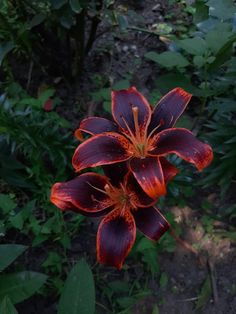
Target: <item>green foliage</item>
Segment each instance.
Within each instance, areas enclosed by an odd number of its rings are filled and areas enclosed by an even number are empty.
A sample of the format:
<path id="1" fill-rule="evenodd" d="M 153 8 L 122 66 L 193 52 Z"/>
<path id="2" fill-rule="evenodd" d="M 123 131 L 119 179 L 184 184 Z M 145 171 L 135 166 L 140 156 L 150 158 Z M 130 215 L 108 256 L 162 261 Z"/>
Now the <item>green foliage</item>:
<path id="1" fill-rule="evenodd" d="M 18 313 L 8 296 L 6 296 L 2 301 L 2 303 L 0 305 L 0 313 L 5 314 L 16 314 Z"/>
<path id="2" fill-rule="evenodd" d="M 8 183 L 29 188 L 35 192 L 40 194 L 43 200 L 47 195 L 47 191 L 51 186 L 55 179 L 53 175 L 49 175 L 49 168 L 56 172 L 59 179 L 65 177 L 65 170 L 69 164 L 68 159 L 72 154 L 73 144 L 71 140 L 71 133 L 60 132 L 60 127 L 68 128 L 68 123 L 54 112 L 45 112 L 43 109 L 43 104 L 52 94 L 51 90 L 46 91 L 37 99 L 30 97 L 21 89 L 14 87 L 14 95 L 8 90 L 9 96 L 5 95 L 3 103 L 0 110 L 0 136 L 1 134 L 0 145 L 2 148 L 0 158 L 0 166 L 3 170 L 3 177 Z M 8 156 L 10 152 L 13 160 L 12 164 L 8 164 Z"/>
<path id="3" fill-rule="evenodd" d="M 27 247 L 22 245 L 10 244 L 1 244 L 0 247 L 0 258 L 1 256 L 0 263 L 0 272 L 2 271 L 9 265 L 20 255 L 27 249 Z"/>
<path id="4" fill-rule="evenodd" d="M 47 277 L 43 274 L 35 272 L 29 271 L 22 271 L 22 272 L 0 275 L 0 303 L 6 295 L 10 298 L 13 304 L 19 303 L 33 295 L 37 291 L 41 288 L 46 281 Z"/>
<path id="5" fill-rule="evenodd" d="M 84 314 L 94 314 L 95 310 L 95 290 L 93 278 L 92 273 L 88 265 L 84 259 L 82 259 L 74 266 L 69 274 L 65 283 L 59 303 L 58 314 L 75 314 L 79 313 Z"/>
<path id="6" fill-rule="evenodd" d="M 201 289 L 198 300 L 197 300 L 195 309 L 197 310 L 203 308 L 206 304 L 209 299 L 210 299 L 212 292 L 212 290 L 210 276 L 207 276 L 207 277 L 204 282 Z"/>
<path id="7" fill-rule="evenodd" d="M 236 113 L 232 114 L 226 113 L 228 114 L 216 115 L 215 119 L 207 123 L 206 125 L 210 131 L 207 136 L 205 136 L 214 148 L 214 160 L 212 165 L 207 171 L 208 175 L 204 178 L 203 182 L 205 186 L 209 186 L 214 184 L 218 184 L 221 188 L 222 196 L 224 195 L 230 186 L 231 182 L 236 178 L 236 169 L 235 165 L 236 155 L 236 138 L 235 133 L 236 125 L 235 121 L 233 117 Z"/>

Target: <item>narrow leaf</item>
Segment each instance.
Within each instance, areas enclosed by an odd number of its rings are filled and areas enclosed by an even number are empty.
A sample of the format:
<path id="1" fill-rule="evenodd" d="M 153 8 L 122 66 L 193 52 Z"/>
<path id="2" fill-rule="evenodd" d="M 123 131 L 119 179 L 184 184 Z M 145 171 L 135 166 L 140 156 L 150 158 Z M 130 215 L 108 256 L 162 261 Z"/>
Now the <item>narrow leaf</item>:
<path id="1" fill-rule="evenodd" d="M 84 259 L 81 259 L 72 269 L 66 280 L 65 284 L 59 303 L 58 314 L 94 314 L 95 310 L 95 290 L 93 276 L 91 271 L 88 265 Z"/>
<path id="2" fill-rule="evenodd" d="M 205 305 L 210 298 L 212 293 L 212 290 L 210 276 L 207 276 L 206 280 L 205 281 L 202 286 L 199 296 L 198 301 L 197 299 L 195 310 L 199 309 L 205 306 Z"/>

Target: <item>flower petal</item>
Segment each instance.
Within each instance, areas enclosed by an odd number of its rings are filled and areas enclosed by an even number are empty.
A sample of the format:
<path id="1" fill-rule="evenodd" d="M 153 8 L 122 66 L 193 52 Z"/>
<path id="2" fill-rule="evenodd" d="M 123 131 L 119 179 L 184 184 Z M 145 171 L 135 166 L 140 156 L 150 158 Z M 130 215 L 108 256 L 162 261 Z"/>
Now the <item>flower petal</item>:
<path id="1" fill-rule="evenodd" d="M 105 175 L 109 178 L 111 183 L 115 186 L 119 186 L 121 181 L 129 171 L 127 166 L 127 162 L 120 162 L 120 163 L 105 165 L 102 167 Z"/>
<path id="2" fill-rule="evenodd" d="M 134 196 L 134 202 L 137 208 L 138 207 L 145 207 L 154 205 L 157 201 L 157 199 L 150 198 L 144 191 L 138 183 L 134 176 L 130 171 L 126 176 L 125 181 L 126 188 L 130 195 L 133 194 Z"/>
<path id="3" fill-rule="evenodd" d="M 133 158 L 130 162 L 130 169 L 134 175 L 136 179 L 146 194 L 152 198 L 156 198 L 166 194 L 166 189 L 163 172 L 159 158 L 155 157 L 148 157 L 143 159 L 137 158 Z"/>
<path id="4" fill-rule="evenodd" d="M 75 137 L 80 140 L 81 140 L 81 132 L 84 132 L 89 134 L 92 135 L 100 134 L 106 132 L 114 132 L 118 131 L 118 126 L 113 122 L 107 119 L 99 117 L 89 117 L 87 118 L 82 120 L 79 127 L 75 132 Z"/>
<path id="5" fill-rule="evenodd" d="M 187 92 L 181 88 L 175 88 L 165 95 L 161 99 L 154 108 L 152 118 L 148 130 L 150 132 L 156 127 L 161 124 L 155 133 L 159 132 L 165 129 L 170 128 L 174 126 L 177 120 L 181 115 L 185 109 L 190 100 L 192 95 Z"/>
<path id="6" fill-rule="evenodd" d="M 156 241 L 169 229 L 170 225 L 168 222 L 156 207 L 148 207 L 146 208 L 140 208 L 137 210 L 132 212 L 136 223 L 137 228 L 146 236 L 152 240 Z"/>
<path id="7" fill-rule="evenodd" d="M 102 211 L 112 205 L 112 201 L 108 196 L 97 189 L 104 190 L 105 185 L 108 184 L 107 178 L 98 174 L 92 173 L 87 173 L 79 176 L 72 180 L 66 182 L 58 183 L 54 184 L 51 190 L 51 202 L 55 204 L 58 207 L 63 210 L 71 210 L 80 212 L 86 214 L 86 213 L 90 214 L 104 212 Z"/>
<path id="8" fill-rule="evenodd" d="M 160 155 L 164 156 L 171 153 L 174 153 L 183 159 L 194 164 L 200 172 L 204 168 L 210 164 L 213 158 L 213 154 L 212 150 L 210 146 L 198 140 L 189 130 L 182 128 L 174 128 L 172 129 L 167 129 L 161 132 L 154 136 L 151 144 L 154 148 L 148 154 L 153 156 Z"/>
<path id="9" fill-rule="evenodd" d="M 108 214 L 100 223 L 97 235 L 97 260 L 101 263 L 107 265 L 116 267 L 117 269 L 121 269 L 124 260 L 130 251 L 134 243 L 136 235 L 136 228 L 134 219 L 132 215 L 129 210 L 125 211 L 123 215 L 121 215 L 120 209 L 117 209 Z"/>
<path id="10" fill-rule="evenodd" d="M 72 161 L 73 167 L 78 171 L 90 167 L 94 167 L 107 164 L 111 164 L 127 160 L 130 158 L 129 151 L 130 142 L 123 136 L 117 133 L 112 133 L 107 133 L 96 135 L 79 145 L 74 154 Z"/>
<path id="11" fill-rule="evenodd" d="M 125 120 L 131 131 L 135 134 L 135 128 L 134 117 L 132 107 L 138 107 L 138 123 L 140 130 L 140 134 L 141 136 L 145 134 L 147 128 L 151 118 L 151 108 L 149 104 L 142 94 L 137 91 L 135 87 L 131 87 L 125 90 L 113 91 L 112 94 L 112 114 L 114 119 L 123 130 L 125 133 L 129 134 L 128 129 L 124 121 Z"/>
<path id="12" fill-rule="evenodd" d="M 163 157 L 158 158 L 160 159 L 161 164 L 164 177 L 165 182 L 166 184 L 176 176 L 179 172 L 180 171 L 165 158 Z"/>

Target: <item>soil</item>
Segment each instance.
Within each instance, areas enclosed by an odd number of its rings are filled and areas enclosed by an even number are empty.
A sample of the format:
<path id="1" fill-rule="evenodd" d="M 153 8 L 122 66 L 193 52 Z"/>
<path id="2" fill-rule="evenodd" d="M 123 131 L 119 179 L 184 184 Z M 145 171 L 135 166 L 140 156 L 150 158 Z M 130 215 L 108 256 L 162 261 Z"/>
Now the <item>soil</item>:
<path id="1" fill-rule="evenodd" d="M 158 283 L 154 280 L 147 283 L 153 292 L 152 296 L 145 297 L 135 305 L 131 312 L 135 314 L 151 314 L 155 304 L 158 304 L 160 314 L 189 314 L 194 313 L 219 314 L 236 314 L 236 248 L 235 243 L 226 238 L 217 238 L 207 234 L 202 226 L 201 217 L 197 210 L 198 201 L 183 209 L 176 207 L 170 208 L 181 225 L 182 231 L 181 238 L 191 245 L 198 245 L 201 249 L 198 255 L 185 248 L 183 244 L 178 244 L 175 251 L 171 253 L 164 252 L 159 257 L 161 271 L 168 275 L 168 282 L 165 288 L 160 288 Z M 124 78 L 129 74 L 131 81 L 144 95 L 148 96 L 150 90 L 153 85 L 153 80 L 162 70 L 144 58 L 145 52 L 153 50 L 161 53 L 167 46 L 159 37 L 141 32 L 133 31 L 122 35 L 118 31 L 112 34 L 106 33 L 97 40 L 87 59 L 82 82 L 70 89 L 61 82 L 57 88 L 65 105 L 58 110 L 72 123 L 74 129 L 85 115 L 103 114 L 100 106 L 90 102 L 88 107 L 89 94 L 95 86 L 92 77 L 95 73 L 104 74 L 109 78 L 110 82 L 119 80 Z M 138 26 L 152 27 L 156 23 L 164 21 L 167 13 L 173 13 L 173 25 L 178 16 L 187 21 L 191 18 L 183 11 L 183 5 L 176 5 L 169 6 L 166 0 L 160 1 L 145 1 L 145 7 L 140 0 L 137 5 L 133 2 L 121 1 L 117 4 L 117 9 L 122 10 L 129 8 L 134 10 L 144 18 Z M 97 220 L 86 219 L 78 235 L 73 241 L 73 249 L 70 253 L 71 261 L 76 260 L 85 255 L 91 260 L 91 265 L 95 263 L 95 240 L 97 225 Z M 55 314 L 58 296 L 52 296 L 47 300 L 40 296 L 34 296 L 29 300 L 18 305 L 17 308 L 20 314 Z M 216 290 L 211 294 L 204 307 L 200 311 L 195 311 L 196 303 L 199 297 L 202 286 L 208 275 L 211 279 Z M 28 256 L 29 260 L 26 264 L 31 270 L 39 270 L 47 251 L 51 249 L 49 245 L 46 249 L 32 249 Z M 116 279 L 125 280 L 125 271 L 119 272 L 112 270 L 112 274 Z M 83 113 L 78 112 L 78 103 L 83 104 Z M 102 24 L 97 32 L 102 31 L 106 27 Z M 101 273 L 105 273 L 107 269 L 100 267 Z M 106 311 L 99 309 L 97 313 L 106 313 Z M 128 258 L 127 263 L 133 269 Z M 102 293 L 98 292 L 98 299 Z"/>

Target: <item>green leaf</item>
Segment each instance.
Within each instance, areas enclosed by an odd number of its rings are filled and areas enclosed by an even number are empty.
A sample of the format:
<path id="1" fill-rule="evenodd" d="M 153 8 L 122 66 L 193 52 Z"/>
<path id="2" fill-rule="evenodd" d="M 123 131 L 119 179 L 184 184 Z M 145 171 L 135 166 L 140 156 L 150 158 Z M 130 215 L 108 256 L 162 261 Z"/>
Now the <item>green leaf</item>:
<path id="1" fill-rule="evenodd" d="M 76 13 L 80 13 L 80 12 L 82 9 L 80 5 L 80 4 L 79 0 L 71 0 L 69 1 L 72 11 L 74 11 Z"/>
<path id="2" fill-rule="evenodd" d="M 216 17 L 221 20 L 225 20 L 233 18 L 234 14 L 236 11 L 236 6 L 233 1 L 234 0 L 211 0 L 206 3 L 209 8 L 209 14 L 212 16 Z"/>
<path id="3" fill-rule="evenodd" d="M 206 47 L 207 48 L 205 40 L 200 37 L 196 37 L 192 38 L 189 38 L 178 41 L 178 46 L 184 50 L 188 53 L 194 55 L 199 56 L 203 55 L 206 51 Z"/>
<path id="4" fill-rule="evenodd" d="M 43 274 L 35 272 L 29 271 L 17 272 L 19 273 L 0 275 L 0 300 L 2 300 L 7 294 L 15 305 L 17 303 L 29 298 L 31 296 L 42 287 L 42 285 L 46 282 L 47 276 Z"/>
<path id="5" fill-rule="evenodd" d="M 0 313 L 3 314 L 16 314 L 18 313 L 8 296 L 6 296 L 2 301 L 2 303 L 0 305 Z"/>
<path id="6" fill-rule="evenodd" d="M 129 80 L 123 79 L 125 80 L 121 80 L 115 83 L 112 87 L 113 90 L 117 90 L 126 89 L 130 87 L 130 83 Z"/>
<path id="7" fill-rule="evenodd" d="M 127 31 L 127 29 L 129 26 L 129 24 L 126 16 L 122 15 L 118 15 L 117 18 L 118 23 L 120 31 L 123 32 Z"/>
<path id="8" fill-rule="evenodd" d="M 84 259 L 81 259 L 72 269 L 66 280 L 65 284 L 59 303 L 58 314 L 94 314 L 95 310 L 95 290 L 93 276 L 91 271 L 88 265 Z"/>
<path id="9" fill-rule="evenodd" d="M 169 68 L 178 67 L 180 68 L 188 66 L 189 64 L 188 60 L 182 55 L 181 54 L 177 52 L 167 51 L 160 54 L 152 51 L 145 54 L 145 56 L 146 58 L 151 60 L 159 64 L 163 67 Z"/>
<path id="10" fill-rule="evenodd" d="M 36 26 L 37 26 L 43 22 L 44 22 L 45 18 L 46 20 L 46 15 L 42 13 L 38 13 L 40 14 L 36 14 L 32 19 L 29 24 L 29 27 L 30 29 Z"/>
<path id="11" fill-rule="evenodd" d="M 215 56 L 215 61 L 211 63 L 208 67 L 208 71 L 209 69 L 211 71 L 216 69 L 230 59 L 233 53 L 233 44 L 236 40 L 236 34 L 233 34 L 228 40 L 219 50 Z"/>
<path id="12" fill-rule="evenodd" d="M 0 194 L 0 207 L 3 211 L 5 214 L 11 211 L 16 208 L 17 205 L 12 199 L 9 195 L 4 194 Z"/>
<path id="13" fill-rule="evenodd" d="M 9 218 L 9 221 L 13 227 L 17 229 L 22 230 L 24 222 L 23 215 L 22 217 L 22 213 L 21 211 L 15 215 L 14 216 Z"/>
<path id="14" fill-rule="evenodd" d="M 67 3 L 67 0 L 52 0 L 52 7 L 55 9 L 60 9 L 63 5 Z"/>
<path id="15" fill-rule="evenodd" d="M 194 5 L 195 9 L 195 13 L 193 17 L 194 24 L 196 24 L 207 19 L 208 18 L 209 10 L 208 6 L 203 2 L 196 1 Z"/>
<path id="16" fill-rule="evenodd" d="M 160 314 L 160 312 L 157 305 L 154 305 L 152 312 L 152 314 Z"/>
<path id="17" fill-rule="evenodd" d="M 27 246 L 14 244 L 3 244 L 1 245 L 0 246 L 0 271 L 2 271 L 9 265 L 20 255 L 27 249 Z"/>
<path id="18" fill-rule="evenodd" d="M 2 62 L 5 57 L 15 46 L 13 43 L 14 42 L 8 42 L 4 43 L 1 43 L 0 46 L 0 67 L 2 64 Z"/>
<path id="19" fill-rule="evenodd" d="M 212 290 L 210 276 L 208 275 L 205 281 L 202 286 L 199 296 L 198 301 L 197 299 L 195 310 L 196 308 L 196 310 L 201 308 L 204 307 L 204 306 L 210 298 L 212 293 Z"/>
<path id="20" fill-rule="evenodd" d="M 168 282 L 168 277 L 166 273 L 164 272 L 161 273 L 160 282 L 160 286 L 161 288 L 165 288 L 167 286 Z"/>

